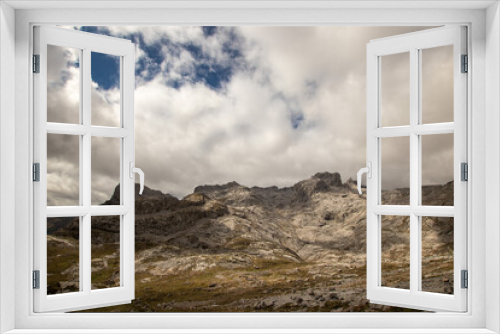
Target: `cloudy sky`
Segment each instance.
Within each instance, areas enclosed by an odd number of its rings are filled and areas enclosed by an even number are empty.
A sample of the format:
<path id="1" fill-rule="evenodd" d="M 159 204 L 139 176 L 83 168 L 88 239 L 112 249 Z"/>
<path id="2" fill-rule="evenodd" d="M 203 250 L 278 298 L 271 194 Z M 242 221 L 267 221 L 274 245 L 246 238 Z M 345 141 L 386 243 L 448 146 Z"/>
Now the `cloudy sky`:
<path id="1" fill-rule="evenodd" d="M 424 29 L 417 27 L 121 27 L 72 27 L 74 29 L 129 39 L 136 44 L 136 80 L 135 101 L 136 165 L 146 173 L 146 185 L 180 197 L 192 192 L 197 185 L 218 184 L 234 181 L 249 186 L 289 186 L 320 171 L 340 172 L 344 180 L 355 176 L 358 169 L 366 165 L 366 45 L 370 40 Z M 49 47 L 48 121 L 78 123 L 79 53 L 67 48 Z M 423 55 L 423 119 L 424 123 L 452 121 L 452 88 L 444 89 L 452 80 L 450 47 L 426 51 Z M 48 205 L 78 204 L 78 140 L 60 135 L 50 135 L 48 139 Z M 106 55 L 92 54 L 92 124 L 112 126 L 119 124 L 119 60 Z M 384 125 L 403 125 L 408 122 L 409 63 L 404 54 L 382 60 L 382 117 Z M 115 139 L 92 138 L 92 203 L 98 204 L 109 198 L 119 179 L 119 141 Z M 383 188 L 408 187 L 408 149 L 404 139 L 383 142 Z M 427 184 L 443 183 L 452 179 L 452 166 L 435 170 L 434 166 L 452 158 L 453 139 L 425 140 L 423 182 Z"/>

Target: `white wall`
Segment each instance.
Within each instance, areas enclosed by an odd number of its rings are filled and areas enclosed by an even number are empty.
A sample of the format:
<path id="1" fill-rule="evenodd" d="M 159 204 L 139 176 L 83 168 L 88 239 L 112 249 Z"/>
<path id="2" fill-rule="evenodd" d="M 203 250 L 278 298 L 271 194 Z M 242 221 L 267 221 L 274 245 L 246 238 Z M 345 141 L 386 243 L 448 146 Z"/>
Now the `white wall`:
<path id="1" fill-rule="evenodd" d="M 473 215 L 474 228 L 472 235 L 475 241 L 472 253 L 477 260 L 477 254 L 483 257 L 484 235 L 488 236 L 488 254 L 496 254 L 495 261 L 489 260 L 487 279 L 488 286 L 484 294 L 484 283 L 471 295 L 474 317 L 459 317 L 439 314 L 416 327 L 435 326 L 445 324 L 455 327 L 472 325 L 468 318 L 473 318 L 472 327 L 484 327 L 485 304 L 488 314 L 488 327 L 499 332 L 500 324 L 498 317 L 500 313 L 500 286 L 498 279 L 500 271 L 499 246 L 494 243 L 499 241 L 500 204 L 500 176 L 498 170 L 500 159 L 500 150 L 488 151 L 488 160 L 493 163 L 487 174 L 488 233 L 484 232 L 485 185 L 484 148 L 499 147 L 500 137 L 498 131 L 500 120 L 499 114 L 500 99 L 498 95 L 500 84 L 498 57 L 500 53 L 498 5 L 488 10 L 488 32 L 493 33 L 488 39 L 488 47 L 496 50 L 487 58 L 495 64 L 488 64 L 488 96 L 495 100 L 488 102 L 488 123 L 484 119 L 485 72 L 483 47 L 484 11 L 465 12 L 449 10 L 443 11 L 394 11 L 370 10 L 359 14 L 355 11 L 341 10 L 304 11 L 278 10 L 265 12 L 254 10 L 237 12 L 214 10 L 207 14 L 206 10 L 170 10 L 150 12 L 136 10 L 130 11 L 95 11 L 83 10 L 39 11 L 16 11 L 17 28 L 16 111 L 16 144 L 20 150 L 16 152 L 16 182 L 17 266 L 17 325 L 21 328 L 69 328 L 74 326 L 101 328 L 109 327 L 133 328 L 141 320 L 139 316 L 117 315 L 112 322 L 106 323 L 100 318 L 87 316 L 75 318 L 63 317 L 56 314 L 44 317 L 28 317 L 26 310 L 30 308 L 32 289 L 26 289 L 32 268 L 26 257 L 29 248 L 30 204 L 29 198 L 30 172 L 29 73 L 29 22 L 82 22 L 86 23 L 125 22 L 133 25 L 143 22 L 194 22 L 203 23 L 274 22 L 285 24 L 292 22 L 335 22 L 339 24 L 353 22 L 376 23 L 385 21 L 395 24 L 413 19 L 428 22 L 473 22 L 474 49 L 473 64 L 481 64 L 473 68 L 473 84 L 482 94 L 478 93 L 473 101 L 475 115 L 472 119 L 472 132 L 476 138 L 473 149 L 474 155 L 479 158 L 471 171 L 475 181 Z M 268 326 L 270 317 L 260 316 L 245 317 L 237 315 L 225 317 L 190 316 L 186 317 L 171 315 L 167 325 L 164 318 L 144 316 L 142 320 L 152 328 L 191 326 L 202 328 L 236 328 L 240 326 L 259 327 Z M 402 322 L 414 320 L 408 316 L 380 315 L 368 316 L 358 323 L 353 315 L 337 315 L 335 319 L 325 316 L 314 315 L 314 325 L 319 328 L 356 326 L 360 328 L 377 327 L 400 327 Z M 0 161 L 5 156 L 13 158 L 14 153 L 9 149 L 15 140 L 3 140 L 14 135 L 10 122 L 13 111 L 7 112 L 3 105 L 10 105 L 14 84 L 11 79 L 6 84 L 0 79 L 0 117 L 5 117 L 0 119 Z M 13 276 L 9 275 L 0 282 L 1 301 L 0 306 L 2 329 L 12 325 L 13 295 Z M 0 238 L 0 256 L 9 258 L 13 255 L 11 240 L 2 240 L 14 225 L 13 214 L 5 213 L 3 209 L 10 210 L 9 204 L 0 208 L 1 213 Z M 3 199 L 11 201 L 14 194 L 12 184 L 14 167 L 10 164 L 0 169 L 1 195 L 8 194 Z M 303 316 L 279 316 L 275 326 L 294 326 L 304 328 L 306 320 Z M 472 262 L 471 280 L 484 280 L 484 260 Z M 1 274 L 13 273 L 13 263 L 0 263 Z M 14 66 L 3 66 L 9 57 L 0 54 L 0 69 L 11 71 Z M 487 123 L 489 140 L 485 146 L 484 131 Z M 2 53 L 13 55 L 4 48 L 2 39 Z M 6 21 L 1 13 L 0 26 Z M 474 277 L 474 272 L 481 273 L 480 277 Z M 0 39 L 6 29 L 1 28 Z M 10 8 L 4 12 L 13 13 Z M 13 74 L 7 77 L 14 78 Z"/>
<path id="2" fill-rule="evenodd" d="M 0 287 L 0 334 L 15 327 L 14 305 L 15 299 L 14 262 L 12 258 L 8 261 L 1 261 L 4 257 L 3 254 L 14 254 L 14 216 L 15 210 L 14 199 L 15 185 L 14 181 L 15 163 L 14 143 L 15 135 L 15 113 L 14 102 L 15 88 L 13 83 L 15 64 L 15 11 L 9 6 L 4 3 L 0 3 L 0 128 L 0 254 Z"/>
<path id="3" fill-rule="evenodd" d="M 495 264 L 486 266 L 486 327 L 495 332 L 500 332 L 500 323 L 499 319 L 500 309 L 500 287 L 498 279 L 500 275 L 500 263 L 499 259 L 500 249 L 498 242 L 500 231 L 500 176 L 498 168 L 500 161 L 500 152 L 497 148 L 500 144 L 500 135 L 499 131 L 500 119 L 499 113 L 500 101 L 500 65 L 498 61 L 500 53 L 500 31 L 499 4 L 495 3 L 487 9 L 486 17 L 486 69 L 486 91 L 486 169 L 485 173 L 487 177 L 486 188 L 486 217 L 488 221 L 486 225 L 486 256 L 492 256 L 496 254 Z"/>

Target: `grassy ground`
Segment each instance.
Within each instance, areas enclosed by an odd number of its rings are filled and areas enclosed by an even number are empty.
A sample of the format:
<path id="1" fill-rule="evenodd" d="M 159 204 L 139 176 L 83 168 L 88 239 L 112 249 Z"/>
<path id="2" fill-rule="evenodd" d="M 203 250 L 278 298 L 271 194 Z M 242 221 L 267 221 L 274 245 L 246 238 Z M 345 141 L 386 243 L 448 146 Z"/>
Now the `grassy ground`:
<path id="1" fill-rule="evenodd" d="M 152 275 L 147 269 L 136 275 L 136 299 L 130 304 L 91 310 L 89 312 L 373 312 L 384 311 L 397 312 L 414 311 L 406 309 L 371 304 L 364 298 L 366 294 L 366 267 L 335 267 L 312 263 L 299 263 L 282 260 L 265 260 L 261 258 L 254 258 L 253 262 L 245 267 L 229 269 L 219 266 L 199 271 L 188 270 L 181 273 L 165 275 Z M 76 240 L 64 239 L 64 242 L 48 241 L 48 265 L 49 273 L 59 273 L 48 276 L 49 285 L 54 293 L 77 291 L 78 287 L 59 283 L 74 280 L 68 272 L 75 274 L 69 268 L 77 265 L 78 253 Z M 93 265 L 92 282 L 93 288 L 103 288 L 111 286 L 119 286 L 119 258 L 117 244 L 106 244 L 101 246 L 93 246 L 92 251 Z M 423 286 L 429 287 L 426 291 L 452 293 L 452 275 L 453 261 L 445 257 L 436 257 L 427 262 Z M 386 274 L 384 278 L 390 286 L 406 287 L 408 283 L 401 279 L 409 275 L 399 265 L 388 263 L 382 268 Z M 148 258 L 147 267 L 152 270 L 166 258 L 160 255 Z M 152 245 L 138 243 L 137 250 L 150 249 Z"/>
<path id="2" fill-rule="evenodd" d="M 47 294 L 56 294 L 66 292 L 72 292 L 79 291 L 78 273 L 71 268 L 77 268 L 79 263 L 79 259 L 78 240 L 71 238 L 54 238 L 48 235 L 47 246 Z M 74 284 L 68 285 L 61 282 L 77 282 Z"/>

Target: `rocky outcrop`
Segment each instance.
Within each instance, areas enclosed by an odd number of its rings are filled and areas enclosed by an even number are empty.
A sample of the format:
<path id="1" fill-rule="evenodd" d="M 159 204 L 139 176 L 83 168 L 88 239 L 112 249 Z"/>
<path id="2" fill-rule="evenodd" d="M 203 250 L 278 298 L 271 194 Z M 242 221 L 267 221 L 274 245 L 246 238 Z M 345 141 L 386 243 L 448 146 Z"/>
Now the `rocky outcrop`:
<path id="1" fill-rule="evenodd" d="M 309 179 L 299 182 L 293 186 L 294 196 L 294 200 L 297 202 L 306 202 L 310 200 L 315 194 L 332 192 L 339 193 L 347 193 L 351 187 L 342 183 L 341 177 L 339 173 L 332 173 L 324 172 L 322 173 L 318 173 Z"/>
<path id="2" fill-rule="evenodd" d="M 207 185 L 196 187 L 194 192 L 180 199 L 146 187 L 141 197 L 136 184 L 135 219 L 136 245 L 136 276 L 139 281 L 138 290 L 131 311 L 305 311 L 314 310 L 337 311 L 398 310 L 367 303 L 365 298 L 366 238 L 366 197 L 358 194 L 353 179 L 343 183 L 340 174 L 323 172 L 297 183 L 292 187 L 247 187 L 236 182 L 219 185 Z M 451 291 L 453 277 L 448 267 L 453 268 L 453 218 L 426 217 L 422 222 L 423 256 L 423 285 L 427 290 L 436 292 Z M 389 269 L 382 279 L 387 286 L 404 287 L 409 253 L 409 225 L 407 217 L 382 217 L 382 259 Z M 96 274 L 109 273 L 108 278 L 97 284 L 113 286 L 118 283 L 119 275 L 114 263 L 118 259 L 119 217 L 92 217 L 93 270 Z M 50 247 L 68 248 L 78 238 L 79 220 L 50 220 Z M 453 205 L 453 182 L 444 185 L 423 187 L 423 201 L 432 205 Z M 410 199 L 408 188 L 382 192 L 382 200 L 394 204 L 403 204 Z M 59 280 L 52 285 L 58 289 L 75 285 L 71 278 L 58 276 Z M 120 190 L 118 185 L 111 198 L 102 205 L 115 205 L 119 203 Z M 156 306 L 148 298 L 162 301 Z M 438 269 L 447 274 L 436 275 Z"/>
<path id="3" fill-rule="evenodd" d="M 143 194 L 139 196 L 140 185 L 135 183 L 135 209 L 136 213 L 141 214 L 149 214 L 158 212 L 168 210 L 176 205 L 180 201 L 175 197 L 168 194 L 164 194 L 160 191 L 152 189 L 146 186 L 144 187 Z M 120 185 L 117 185 L 111 198 L 107 201 L 101 205 L 120 205 L 120 196 L 121 192 Z"/>
<path id="4" fill-rule="evenodd" d="M 240 187 L 242 186 L 238 183 L 234 181 L 222 185 L 207 185 L 199 186 L 194 189 L 194 193 L 219 193 L 227 191 L 230 189 Z"/>

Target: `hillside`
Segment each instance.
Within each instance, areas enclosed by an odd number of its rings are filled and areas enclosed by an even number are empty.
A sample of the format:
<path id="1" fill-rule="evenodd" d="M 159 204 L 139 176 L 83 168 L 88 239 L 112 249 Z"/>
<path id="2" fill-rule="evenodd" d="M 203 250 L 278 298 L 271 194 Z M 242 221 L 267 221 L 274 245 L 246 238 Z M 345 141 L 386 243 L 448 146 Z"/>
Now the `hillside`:
<path id="1" fill-rule="evenodd" d="M 288 188 L 251 188 L 232 182 L 222 185 L 207 185 L 196 187 L 193 193 L 180 200 L 172 196 L 146 187 L 143 196 L 136 196 L 136 298 L 132 304 L 99 309 L 99 311 L 167 312 L 318 311 L 406 311 L 398 308 L 370 304 L 365 298 L 366 246 L 366 197 L 358 194 L 351 179 L 343 184 L 339 173 L 317 173 L 317 174 Z M 426 291 L 453 293 L 453 221 L 449 218 L 429 218 L 423 219 L 423 286 Z M 77 257 L 78 222 L 54 220 L 49 231 L 49 277 L 50 291 L 57 293 L 78 290 L 78 272 L 74 261 Z M 118 257 L 119 227 L 118 217 L 94 217 L 92 221 L 93 288 L 101 288 L 119 285 Z M 404 288 L 408 286 L 409 226 L 408 217 L 382 217 L 383 285 Z M 450 205 L 453 197 L 453 182 L 444 185 L 424 187 L 424 203 L 432 205 Z M 408 189 L 396 189 L 382 193 L 383 199 L 406 201 Z M 104 205 L 119 203 L 119 187 Z"/>

